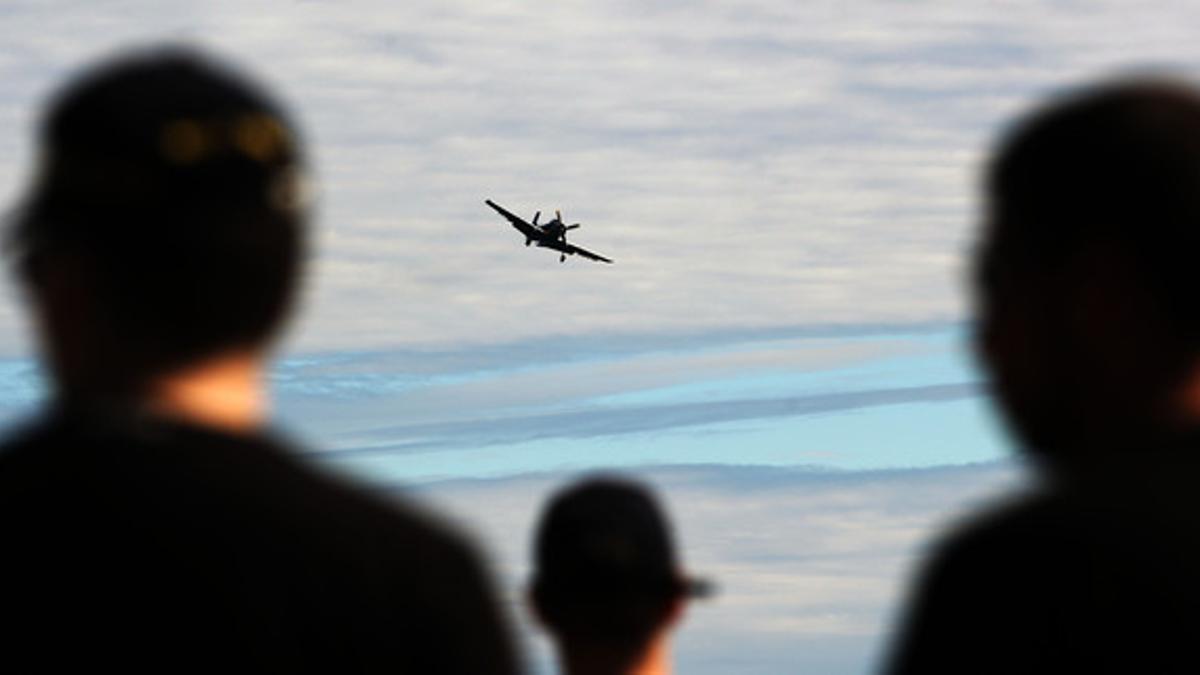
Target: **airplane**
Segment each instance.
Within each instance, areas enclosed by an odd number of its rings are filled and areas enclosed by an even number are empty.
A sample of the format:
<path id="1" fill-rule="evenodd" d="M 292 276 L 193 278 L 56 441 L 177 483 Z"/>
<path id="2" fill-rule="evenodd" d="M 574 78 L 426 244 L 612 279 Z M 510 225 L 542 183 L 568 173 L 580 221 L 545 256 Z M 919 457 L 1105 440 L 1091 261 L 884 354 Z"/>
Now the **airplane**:
<path id="1" fill-rule="evenodd" d="M 488 199 L 485 203 L 509 221 L 511 225 L 526 237 L 526 247 L 536 242 L 538 246 L 552 249 L 560 252 L 560 263 L 565 261 L 567 255 L 578 255 L 598 262 L 613 263 L 611 259 L 566 242 L 566 231 L 580 227 L 579 223 L 565 225 L 562 220 L 561 212 L 556 210 L 556 218 L 539 226 L 540 211 L 536 212 L 531 224 Z"/>

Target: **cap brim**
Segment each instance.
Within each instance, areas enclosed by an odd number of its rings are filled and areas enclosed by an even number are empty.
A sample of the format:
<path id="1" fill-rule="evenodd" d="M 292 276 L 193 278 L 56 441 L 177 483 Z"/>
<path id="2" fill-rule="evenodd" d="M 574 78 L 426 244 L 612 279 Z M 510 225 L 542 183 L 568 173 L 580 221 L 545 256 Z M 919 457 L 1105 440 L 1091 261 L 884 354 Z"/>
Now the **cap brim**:
<path id="1" fill-rule="evenodd" d="M 685 577 L 680 580 L 682 594 L 687 597 L 702 599 L 707 599 L 711 598 L 717 594 L 717 585 L 709 579 L 689 577 Z"/>

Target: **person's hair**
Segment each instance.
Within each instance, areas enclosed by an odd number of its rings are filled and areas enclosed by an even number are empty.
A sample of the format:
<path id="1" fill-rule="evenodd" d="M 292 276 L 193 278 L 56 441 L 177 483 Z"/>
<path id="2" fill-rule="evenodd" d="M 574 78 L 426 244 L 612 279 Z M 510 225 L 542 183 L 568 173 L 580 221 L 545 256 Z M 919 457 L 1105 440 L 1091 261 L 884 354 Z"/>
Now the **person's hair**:
<path id="1" fill-rule="evenodd" d="M 690 584 L 678 575 L 670 530 L 653 495 L 643 486 L 619 477 L 593 477 L 559 493 L 548 503 L 536 535 L 535 552 L 537 571 L 531 594 L 541 618 L 565 644 L 599 647 L 629 659 L 636 658 L 670 616 L 673 605 L 689 593 Z"/>
<path id="2" fill-rule="evenodd" d="M 40 129 L 41 165 L 28 199 L 18 207 L 8 243 L 24 281 L 37 285 L 42 265 L 53 265 L 61 253 L 85 260 L 92 297 L 113 336 L 147 373 L 178 367 L 231 348 L 259 347 L 271 339 L 292 307 L 306 242 L 306 213 L 301 202 L 303 157 L 299 140 L 284 111 L 257 86 L 195 51 L 165 46 L 126 54 L 89 70 L 54 97 Z"/>
<path id="3" fill-rule="evenodd" d="M 1200 251 L 1200 96 L 1192 87 L 1167 79 L 1124 79 L 1072 94 L 1027 117 L 1006 137 L 987 172 L 986 185 L 989 200 L 988 227 L 976 270 L 979 289 L 986 295 L 1001 290 L 1008 279 L 1049 280 L 1067 261 L 1093 243 L 1105 243 L 1123 251 L 1155 296 L 1161 300 L 1165 320 L 1180 338 L 1193 345 L 1200 339 L 1200 295 L 1194 291 L 1195 268 Z"/>

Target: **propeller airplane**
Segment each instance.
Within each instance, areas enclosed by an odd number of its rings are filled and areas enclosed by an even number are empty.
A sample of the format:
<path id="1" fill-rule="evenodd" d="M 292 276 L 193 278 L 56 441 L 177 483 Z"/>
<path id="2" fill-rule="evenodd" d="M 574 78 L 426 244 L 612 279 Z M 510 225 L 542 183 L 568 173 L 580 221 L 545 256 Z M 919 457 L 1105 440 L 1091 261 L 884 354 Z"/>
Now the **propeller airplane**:
<path id="1" fill-rule="evenodd" d="M 560 263 L 565 261 L 567 255 L 576 255 L 599 262 L 612 263 L 611 259 L 566 242 L 566 231 L 581 227 L 579 223 L 567 225 L 563 222 L 561 212 L 556 210 L 554 219 L 539 225 L 540 210 L 533 217 L 532 222 L 528 222 L 512 213 L 488 199 L 484 202 L 510 222 L 512 226 L 526 237 L 526 247 L 536 242 L 537 246 L 551 249 L 560 252 Z"/>

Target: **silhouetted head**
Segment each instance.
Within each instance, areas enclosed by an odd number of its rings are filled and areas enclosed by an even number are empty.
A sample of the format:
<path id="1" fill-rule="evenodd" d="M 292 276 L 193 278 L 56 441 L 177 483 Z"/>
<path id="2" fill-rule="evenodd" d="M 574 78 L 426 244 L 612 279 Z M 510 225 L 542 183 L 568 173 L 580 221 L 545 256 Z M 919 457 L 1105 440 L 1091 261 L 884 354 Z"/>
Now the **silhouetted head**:
<path id="1" fill-rule="evenodd" d="M 292 304 L 304 251 L 306 218 L 301 199 L 302 152 L 295 131 L 282 110 L 256 86 L 206 57 L 185 49 L 165 48 L 128 54 L 90 69 L 54 97 L 40 128 L 40 165 L 30 192 L 18 210 L 9 241 L 18 275 L 31 292 L 51 364 L 61 387 L 85 386 L 88 380 L 102 380 L 114 390 L 229 350 L 263 349 L 279 329 Z"/>
<path id="2" fill-rule="evenodd" d="M 624 479 L 604 477 L 585 480 L 555 495 L 547 506 L 536 534 L 532 601 L 539 617 L 565 649 L 605 650 L 619 660 L 633 661 L 679 612 L 685 597 L 707 593 L 708 585 L 688 579 L 681 575 L 670 530 L 652 494 L 644 487 Z"/>
<path id="3" fill-rule="evenodd" d="M 1200 256 L 1200 96 L 1189 86 L 1162 80 L 1116 82 L 1063 97 L 1022 121 L 1004 141 L 987 174 L 988 217 L 976 263 L 981 351 L 994 377 L 996 391 L 1014 427 L 1032 450 L 1059 457 L 1077 456 L 1088 451 L 1132 449 L 1195 422 L 1196 414 L 1183 402 L 1196 375 L 1200 328 L 1200 302 L 1195 273 Z"/>

